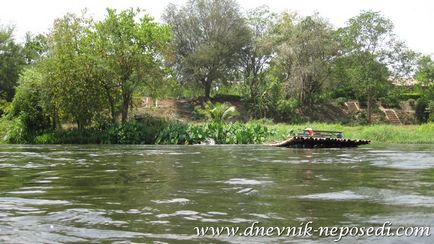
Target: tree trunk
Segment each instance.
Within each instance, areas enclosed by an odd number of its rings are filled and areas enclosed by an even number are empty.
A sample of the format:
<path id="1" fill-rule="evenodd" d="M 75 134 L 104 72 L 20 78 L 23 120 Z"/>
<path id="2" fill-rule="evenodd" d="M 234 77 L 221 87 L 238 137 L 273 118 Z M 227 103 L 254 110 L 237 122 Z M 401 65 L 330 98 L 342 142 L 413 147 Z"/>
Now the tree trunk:
<path id="1" fill-rule="evenodd" d="M 112 124 L 115 124 L 116 123 L 115 106 L 114 100 L 111 96 L 110 94 L 107 94 L 110 107 L 111 119 Z"/>
<path id="2" fill-rule="evenodd" d="M 103 87 L 105 91 L 107 98 L 107 99 L 109 103 L 111 116 L 111 120 L 113 124 L 116 123 L 115 105 L 115 102 L 113 96 L 112 98 L 112 93 L 108 85 L 103 85 Z"/>
<path id="3" fill-rule="evenodd" d="M 204 78 L 203 83 L 205 94 L 205 101 L 209 101 L 210 97 L 211 87 L 211 81 L 207 79 L 205 79 Z"/>
<path id="4" fill-rule="evenodd" d="M 371 124 L 372 122 L 372 101 L 373 99 L 371 95 L 369 93 L 368 96 L 368 100 L 367 104 L 368 112 L 368 116 L 367 120 L 368 124 Z"/>
<path id="5" fill-rule="evenodd" d="M 114 103 L 111 103 L 110 106 L 111 114 L 111 118 L 112 124 L 115 124 L 116 122 L 115 108 Z"/>
<path id="6" fill-rule="evenodd" d="M 127 121 L 128 117 L 128 113 L 130 100 L 129 95 L 125 94 L 123 97 L 121 112 L 122 116 L 121 120 L 123 124 L 124 123 Z"/>
<path id="7" fill-rule="evenodd" d="M 77 123 L 78 130 L 81 131 L 84 129 L 83 123 L 79 120 L 77 119 L 76 123 Z"/>
<path id="8" fill-rule="evenodd" d="M 59 116 L 56 109 L 54 109 L 54 111 L 52 115 L 53 117 L 52 116 L 53 123 L 52 128 L 55 129 L 60 129 L 61 127 Z"/>

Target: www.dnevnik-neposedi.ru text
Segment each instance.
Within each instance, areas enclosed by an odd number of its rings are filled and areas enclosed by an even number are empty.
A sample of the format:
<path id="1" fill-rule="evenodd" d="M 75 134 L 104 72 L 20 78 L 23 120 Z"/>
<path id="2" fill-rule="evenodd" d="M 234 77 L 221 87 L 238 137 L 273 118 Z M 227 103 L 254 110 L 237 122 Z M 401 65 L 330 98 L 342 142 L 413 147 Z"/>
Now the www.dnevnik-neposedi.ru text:
<path id="1" fill-rule="evenodd" d="M 194 227 L 197 236 L 211 236 L 215 237 L 224 236 L 249 236 L 247 237 L 259 236 L 263 237 L 272 236 L 304 237 L 304 238 L 313 236 L 326 237 L 335 237 L 334 241 L 339 241 L 344 237 L 350 236 L 353 237 L 360 237 L 365 236 L 369 237 L 373 236 L 380 237 L 408 237 L 412 236 L 417 237 L 427 237 L 431 236 L 431 231 L 430 227 L 408 227 L 400 226 L 392 228 L 392 222 L 386 222 L 381 226 L 372 226 L 366 227 L 350 226 L 328 227 L 323 227 L 313 228 L 311 221 L 305 223 L 301 223 L 300 226 L 284 227 L 264 227 L 259 225 L 259 222 L 253 222 L 250 226 L 243 229 L 239 227 Z"/>

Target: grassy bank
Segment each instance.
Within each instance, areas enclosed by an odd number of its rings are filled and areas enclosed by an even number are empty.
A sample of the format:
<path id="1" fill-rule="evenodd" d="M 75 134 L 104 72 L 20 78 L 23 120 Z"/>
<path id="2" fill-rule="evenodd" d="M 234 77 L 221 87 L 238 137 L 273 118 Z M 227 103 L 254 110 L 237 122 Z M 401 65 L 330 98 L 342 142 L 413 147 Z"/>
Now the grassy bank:
<path id="1" fill-rule="evenodd" d="M 239 123 L 185 123 L 148 117 L 140 121 L 132 121 L 122 125 L 116 125 L 102 129 L 93 128 L 84 130 L 66 130 L 46 131 L 37 133 L 24 131 L 19 122 L 0 119 L 0 143 L 41 144 L 197 144 L 211 138 L 218 144 L 250 144 L 285 140 L 291 133 L 299 132 L 308 127 L 318 130 L 324 130 L 343 131 L 346 138 L 370 140 L 375 143 L 420 144 L 434 144 L 434 123 L 418 125 L 369 125 L 350 126 L 338 124 L 316 123 L 294 124 L 278 124 L 267 121 L 252 121 L 245 124 Z"/>
<path id="2" fill-rule="evenodd" d="M 370 140 L 374 143 L 387 143 L 410 144 L 434 144 L 434 123 L 431 123 L 419 125 L 374 125 L 352 126 L 347 126 L 339 124 L 314 123 L 298 124 L 279 124 L 265 123 L 267 127 L 276 131 L 273 135 L 266 139 L 269 141 L 278 141 L 288 137 L 287 136 L 292 129 L 295 132 L 300 131 L 307 127 L 308 127 L 318 130 L 332 130 L 343 131 L 346 138 L 363 139 Z"/>

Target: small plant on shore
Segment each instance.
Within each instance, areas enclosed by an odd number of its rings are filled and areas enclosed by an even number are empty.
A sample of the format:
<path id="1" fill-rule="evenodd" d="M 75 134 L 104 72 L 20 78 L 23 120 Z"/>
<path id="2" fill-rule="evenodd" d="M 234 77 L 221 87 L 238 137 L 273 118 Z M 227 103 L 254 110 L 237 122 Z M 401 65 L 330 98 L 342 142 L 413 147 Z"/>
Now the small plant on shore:
<path id="1" fill-rule="evenodd" d="M 235 106 L 231 106 L 230 104 L 226 103 L 220 103 L 218 102 L 213 104 L 212 102 L 207 102 L 204 107 L 203 109 L 203 113 L 208 120 L 212 122 L 221 123 L 226 121 L 236 116 L 240 114 L 237 111 Z"/>

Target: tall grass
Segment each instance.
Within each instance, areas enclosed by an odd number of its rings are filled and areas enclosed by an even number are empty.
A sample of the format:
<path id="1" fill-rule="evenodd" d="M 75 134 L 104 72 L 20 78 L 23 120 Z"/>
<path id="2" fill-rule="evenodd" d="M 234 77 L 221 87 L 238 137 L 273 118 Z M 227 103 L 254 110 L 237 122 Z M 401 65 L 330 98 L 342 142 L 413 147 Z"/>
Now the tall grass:
<path id="1" fill-rule="evenodd" d="M 388 143 L 411 144 L 434 144 L 434 123 L 431 123 L 419 125 L 387 125 L 383 124 L 359 126 L 347 126 L 339 124 L 314 123 L 298 124 L 276 124 L 266 123 L 268 127 L 276 131 L 275 135 L 268 137 L 267 140 L 272 141 L 281 140 L 287 138 L 290 133 L 301 131 L 305 128 L 309 127 L 318 130 L 324 130 L 343 131 L 345 138 L 363 139 L 370 140 L 374 143 Z"/>

